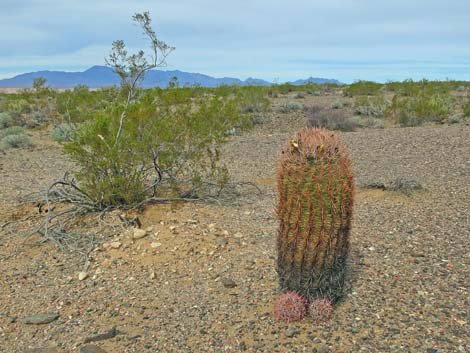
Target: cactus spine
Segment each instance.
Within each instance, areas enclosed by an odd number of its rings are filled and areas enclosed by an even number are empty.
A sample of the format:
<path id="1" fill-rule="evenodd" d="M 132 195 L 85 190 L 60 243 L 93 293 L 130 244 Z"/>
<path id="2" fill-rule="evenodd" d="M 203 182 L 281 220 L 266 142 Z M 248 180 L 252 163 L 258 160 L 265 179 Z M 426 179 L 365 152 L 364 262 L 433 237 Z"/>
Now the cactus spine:
<path id="1" fill-rule="evenodd" d="M 279 202 L 277 211 L 280 222 L 277 245 L 278 249 L 278 265 L 277 269 L 282 290 L 298 291 L 310 301 L 318 297 L 327 297 L 334 302 L 340 298 L 344 282 L 347 255 L 349 248 L 349 237 L 353 204 L 354 182 L 347 151 L 335 133 L 324 129 L 305 129 L 297 133 L 296 138 L 285 145 L 280 155 L 278 169 L 278 194 Z"/>

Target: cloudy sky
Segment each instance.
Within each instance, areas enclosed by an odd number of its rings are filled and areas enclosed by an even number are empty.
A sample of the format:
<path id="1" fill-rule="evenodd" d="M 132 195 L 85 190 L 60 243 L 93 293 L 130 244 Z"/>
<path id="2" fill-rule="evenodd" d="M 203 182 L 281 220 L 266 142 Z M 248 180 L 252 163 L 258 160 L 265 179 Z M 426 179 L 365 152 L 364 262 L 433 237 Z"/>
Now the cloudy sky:
<path id="1" fill-rule="evenodd" d="M 145 48 L 146 44 L 138 27 L 132 24 L 131 16 L 136 12 L 150 11 L 156 31 L 160 38 L 177 49 L 169 56 L 167 68 L 193 72 L 199 72 L 219 77 L 226 76 L 243 78 L 254 77 L 282 82 L 311 76 L 333 78 L 346 82 L 362 79 L 379 81 L 429 78 L 470 80 L 470 1 L 465 0 L 265 0 L 51 0 L 0 0 L 0 78 L 11 77 L 16 74 L 40 70 L 81 71 L 95 65 L 102 65 L 114 39 L 122 39 L 133 49 Z"/>

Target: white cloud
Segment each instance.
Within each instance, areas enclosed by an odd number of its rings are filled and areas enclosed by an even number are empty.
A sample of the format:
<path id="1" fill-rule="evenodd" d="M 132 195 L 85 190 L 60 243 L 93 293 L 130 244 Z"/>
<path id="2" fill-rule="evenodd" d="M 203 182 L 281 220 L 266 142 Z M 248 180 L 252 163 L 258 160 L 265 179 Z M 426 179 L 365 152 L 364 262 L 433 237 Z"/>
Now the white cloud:
<path id="1" fill-rule="evenodd" d="M 261 0 L 232 1 L 214 0 L 132 0 L 80 0 L 26 0 L 22 1 L 3 0 L 0 16 L 0 77 L 9 73 L 45 69 L 75 69 L 102 64 L 114 39 L 123 39 L 131 46 L 141 48 L 146 44 L 137 28 L 130 22 L 133 12 L 150 10 L 157 31 L 163 40 L 178 48 L 169 58 L 169 67 L 223 76 L 227 75 L 243 77 L 254 76 L 270 79 L 277 77 L 287 80 L 313 75 L 334 77 L 344 80 L 359 78 L 377 79 L 401 77 L 443 75 L 469 79 L 470 69 L 464 63 L 470 56 L 470 50 L 467 44 L 470 33 L 470 2 L 463 0 L 376 1 L 370 0 L 293 0 L 289 1 Z"/>

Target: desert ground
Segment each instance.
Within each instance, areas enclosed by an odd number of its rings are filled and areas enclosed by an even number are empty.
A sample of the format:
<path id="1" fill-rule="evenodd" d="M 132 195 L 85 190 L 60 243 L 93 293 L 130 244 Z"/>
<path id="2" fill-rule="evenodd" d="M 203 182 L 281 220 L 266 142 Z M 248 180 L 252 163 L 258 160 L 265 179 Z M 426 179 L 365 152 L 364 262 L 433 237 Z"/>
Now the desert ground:
<path id="1" fill-rule="evenodd" d="M 86 262 L 82 252 L 60 248 L 36 234 L 25 237 L 28 227 L 42 217 L 33 203 L 24 201 L 23 196 L 43 189 L 75 166 L 62 154 L 62 147 L 51 140 L 47 130 L 30 130 L 34 145 L 26 149 L 11 149 L 0 153 L 0 352 L 109 352 L 214 352 L 315 352 L 319 353 L 374 352 L 412 352 L 435 353 L 470 351 L 470 126 L 466 122 L 405 128 L 365 129 L 340 134 L 349 151 L 355 175 L 356 191 L 346 296 L 336 307 L 332 321 L 317 324 L 308 319 L 288 324 L 276 321 L 273 315 L 273 304 L 279 292 L 276 270 L 276 241 L 278 221 L 276 215 L 276 160 L 281 145 L 307 123 L 302 111 L 281 113 L 275 107 L 295 98 L 277 97 L 267 119 L 252 130 L 231 138 L 224 148 L 224 158 L 233 180 L 255 183 L 261 191 L 248 187 L 218 202 L 193 202 L 150 205 L 138 216 L 147 235 L 133 240 L 133 229 L 117 226 L 111 239 L 99 234 Z M 317 103 L 328 104 L 337 97 L 305 97 L 301 104 Z M 33 324 L 34 319 L 48 323 Z"/>

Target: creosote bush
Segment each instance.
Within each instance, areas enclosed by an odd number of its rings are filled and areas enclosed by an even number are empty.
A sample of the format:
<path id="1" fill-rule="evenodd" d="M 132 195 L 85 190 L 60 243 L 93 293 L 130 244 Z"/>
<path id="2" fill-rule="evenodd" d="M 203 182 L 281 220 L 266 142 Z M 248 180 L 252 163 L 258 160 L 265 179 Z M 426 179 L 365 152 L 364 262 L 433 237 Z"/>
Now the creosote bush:
<path id="1" fill-rule="evenodd" d="M 220 190 L 228 181 L 227 169 L 219 165 L 220 154 L 219 146 L 226 138 L 226 132 L 235 127 L 246 128 L 252 125 L 251 116 L 239 113 L 238 101 L 234 98 L 220 96 L 216 92 L 209 96 L 193 97 L 183 90 L 157 90 L 146 91 L 139 100 L 128 105 L 125 119 L 120 126 L 123 106 L 117 105 L 83 124 L 77 128 L 74 139 L 65 145 L 66 152 L 81 166 L 81 170 L 77 175 L 80 184 L 89 197 L 103 205 L 133 204 L 144 200 L 149 193 L 158 189 L 157 195 L 179 197 L 197 197 L 200 193 L 204 194 L 209 188 Z M 116 142 L 116 135 L 121 125 L 120 139 Z"/>
<path id="2" fill-rule="evenodd" d="M 356 96 L 354 103 L 354 107 L 355 113 L 360 115 L 372 117 L 383 117 L 386 111 L 390 106 L 390 102 L 386 98 L 381 95 L 375 96 Z"/>
<path id="3" fill-rule="evenodd" d="M 417 126 L 427 122 L 441 122 L 445 121 L 450 113 L 453 101 L 452 97 L 446 93 L 432 93 L 420 92 L 417 95 L 409 96 L 394 95 L 391 106 L 387 109 L 386 116 L 394 123 L 396 123 L 402 126 Z"/>

